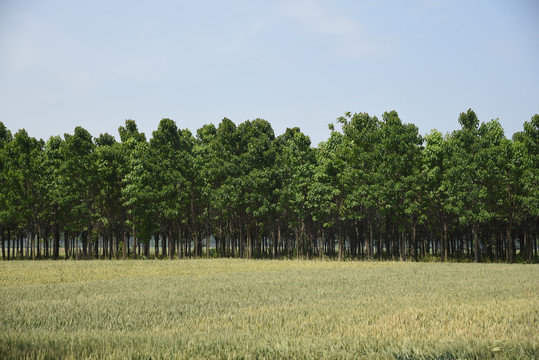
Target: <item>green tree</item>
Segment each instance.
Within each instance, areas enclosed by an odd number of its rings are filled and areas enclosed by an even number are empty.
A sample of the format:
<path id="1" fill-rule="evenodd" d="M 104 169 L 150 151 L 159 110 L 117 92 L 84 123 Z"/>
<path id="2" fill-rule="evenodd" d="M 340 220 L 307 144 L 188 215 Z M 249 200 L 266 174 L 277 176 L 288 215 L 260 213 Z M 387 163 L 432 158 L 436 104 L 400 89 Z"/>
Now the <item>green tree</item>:
<path id="1" fill-rule="evenodd" d="M 319 145 L 319 149 L 316 154 L 316 165 L 313 178 L 308 196 L 309 204 L 314 220 L 321 224 L 322 228 L 326 228 L 333 235 L 333 228 L 337 233 L 339 252 L 338 256 L 341 261 L 344 257 L 345 238 L 343 223 L 345 219 L 344 206 L 344 190 L 343 175 L 347 170 L 348 165 L 342 155 L 344 138 L 342 133 L 332 130 L 331 135 L 328 141 Z M 334 256 L 334 236 L 330 235 L 331 243 L 328 247 L 330 256 Z"/>
<path id="2" fill-rule="evenodd" d="M 62 177 L 62 168 L 64 160 L 62 149 L 62 140 L 60 136 L 54 136 L 49 138 L 45 145 L 43 162 L 44 176 L 46 189 L 45 193 L 47 197 L 48 218 L 53 234 L 53 250 L 52 259 L 58 259 L 60 255 L 60 248 L 61 232 L 66 225 L 66 219 L 71 209 L 62 207 L 63 189 L 61 181 Z M 64 239 L 64 246 L 67 251 L 67 244 L 69 239 Z"/>
<path id="3" fill-rule="evenodd" d="M 315 152 L 311 145 L 310 138 L 304 134 L 297 128 L 287 129 L 284 134 L 278 137 L 275 142 L 276 156 L 275 163 L 276 181 L 274 193 L 276 197 L 275 217 L 277 224 L 277 239 L 275 244 L 281 243 L 281 237 L 283 226 L 289 225 L 295 229 L 296 236 L 295 240 L 296 244 L 305 239 L 307 232 L 310 240 L 309 245 L 317 245 L 311 243 L 313 237 L 313 229 L 306 231 L 306 227 L 312 220 L 311 210 L 309 206 L 309 192 L 315 169 Z M 318 247 L 319 255 L 322 256 L 322 242 Z M 288 253 L 289 247 L 287 236 L 285 247 Z M 274 246 L 273 253 L 277 252 Z"/>
<path id="4" fill-rule="evenodd" d="M 361 253 L 368 258 L 373 257 L 374 239 L 374 228 L 376 223 L 380 223 L 380 211 L 381 193 L 383 181 L 377 165 L 380 159 L 381 123 L 376 117 L 372 117 L 365 113 L 348 113 L 338 119 L 342 126 L 344 137 L 343 141 L 342 160 L 347 166 L 346 170 L 342 172 L 341 176 L 344 187 L 344 212 L 346 217 L 350 222 L 353 228 L 351 239 L 355 238 L 352 247 L 352 255 Z M 381 259 L 383 247 L 381 241 L 382 237 L 378 236 L 378 255 Z"/>
<path id="5" fill-rule="evenodd" d="M 7 171 L 6 178 L 6 183 L 8 191 L 6 198 L 6 207 L 11 210 L 8 214 L 8 218 L 15 224 L 16 230 L 23 231 L 26 236 L 26 258 L 35 258 L 37 254 L 35 250 L 37 244 L 39 250 L 39 243 L 40 239 L 36 240 L 38 234 L 40 206 L 42 202 L 42 188 L 40 182 L 42 179 L 41 154 L 43 147 L 43 142 L 29 136 L 26 130 L 22 129 L 15 134 L 13 141 L 9 142 L 5 148 L 6 162 Z"/>
<path id="6" fill-rule="evenodd" d="M 69 134 L 64 135 L 65 140 L 61 143 L 60 150 L 64 159 L 58 173 L 60 190 L 58 194 L 61 207 L 66 208 L 66 228 L 74 237 L 74 255 L 77 259 L 81 256 L 89 259 L 92 242 L 91 234 L 97 216 L 96 205 L 96 199 L 98 191 L 98 186 L 95 155 L 95 147 L 91 134 L 82 127 L 76 127 L 73 135 Z M 78 248 L 79 243 L 78 238 L 80 234 L 82 241 L 82 250 L 81 255 Z"/>
<path id="7" fill-rule="evenodd" d="M 480 166 L 478 155 L 480 151 L 479 121 L 475 113 L 470 109 L 465 113 L 460 113 L 459 120 L 462 128 L 453 132 L 448 141 L 449 151 L 447 175 L 450 183 L 449 192 L 449 209 L 459 219 L 459 224 L 465 231 L 466 227 L 471 228 L 471 236 L 474 246 L 475 261 L 479 263 L 480 255 L 480 240 L 479 231 L 481 223 L 488 220 L 490 215 L 485 206 L 485 184 L 482 176 L 479 176 Z"/>
<path id="8" fill-rule="evenodd" d="M 8 162 L 8 158 L 6 148 L 12 140 L 11 132 L 5 126 L 1 121 L 0 124 L 0 240 L 2 244 L 3 258 L 6 258 L 5 253 L 5 233 L 6 229 L 10 235 L 9 228 L 13 226 L 15 215 L 14 211 L 10 206 L 10 182 Z M 7 259 L 10 259 L 10 236 L 7 236 Z"/>
<path id="9" fill-rule="evenodd" d="M 124 126 L 119 127 L 118 131 L 120 135 L 121 143 L 119 150 L 119 155 L 120 163 L 126 165 L 121 172 L 122 183 L 121 192 L 122 204 L 125 210 L 121 214 L 120 229 L 122 236 L 122 258 L 127 258 L 129 254 L 129 228 L 131 229 L 132 247 L 132 256 L 136 259 L 137 220 L 143 219 L 147 220 L 151 219 L 151 209 L 155 209 L 155 203 L 156 201 L 151 184 L 153 183 L 153 165 L 156 161 L 153 157 L 148 155 L 149 149 L 145 134 L 139 131 L 135 121 L 131 119 L 127 119 Z M 138 227 L 147 228 L 147 223 Z"/>

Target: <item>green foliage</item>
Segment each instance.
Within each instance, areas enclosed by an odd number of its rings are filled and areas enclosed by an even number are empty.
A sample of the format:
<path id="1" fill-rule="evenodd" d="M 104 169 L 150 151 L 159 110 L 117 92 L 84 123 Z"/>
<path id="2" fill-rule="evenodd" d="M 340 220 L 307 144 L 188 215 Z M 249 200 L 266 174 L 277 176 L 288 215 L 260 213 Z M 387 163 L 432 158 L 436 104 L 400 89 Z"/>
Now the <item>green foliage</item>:
<path id="1" fill-rule="evenodd" d="M 433 257 L 444 260 L 513 261 L 518 257 L 532 261 L 537 252 L 539 205 L 539 115 L 534 115 L 512 139 L 507 139 L 498 120 L 481 123 L 471 108 L 457 118 L 462 128 L 444 135 L 434 130 L 423 138 L 415 125 L 402 122 L 396 111 L 385 112 L 380 120 L 366 113 L 347 113 L 337 119 L 341 131 L 332 126 L 328 140 L 313 148 L 309 138 L 298 128 L 290 128 L 277 138 L 270 123 L 262 119 L 248 120 L 238 125 L 226 117 L 217 125 L 205 125 L 194 135 L 170 119 L 162 119 L 149 140 L 139 131 L 135 121 L 128 119 L 118 130 L 121 142 L 106 133 L 95 138 L 83 128 L 76 127 L 73 134 L 52 137 L 46 142 L 32 138 L 22 129 L 13 136 L 0 122 L 0 235 L 9 255 L 14 246 L 27 257 L 36 251 L 47 250 L 53 236 L 56 258 L 62 241 L 67 257 L 79 258 L 79 243 L 84 258 L 118 256 L 121 241 L 126 242 L 125 253 L 150 257 L 149 243 L 156 247 L 157 256 L 180 257 L 210 255 L 211 246 L 220 256 L 261 257 L 321 257 L 358 258 L 401 259 Z"/>

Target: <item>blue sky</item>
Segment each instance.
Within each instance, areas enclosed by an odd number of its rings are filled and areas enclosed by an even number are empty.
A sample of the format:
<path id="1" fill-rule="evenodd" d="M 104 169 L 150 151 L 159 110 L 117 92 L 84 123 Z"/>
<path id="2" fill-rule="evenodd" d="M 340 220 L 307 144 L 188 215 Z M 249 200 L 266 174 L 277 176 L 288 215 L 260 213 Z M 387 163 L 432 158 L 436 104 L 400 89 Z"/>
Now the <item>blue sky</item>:
<path id="1" fill-rule="evenodd" d="M 95 136 L 107 132 L 116 136 L 118 127 L 129 117 L 150 137 L 161 118 L 168 117 L 194 132 L 204 124 L 220 122 L 224 116 L 238 124 L 249 119 L 262 118 L 271 122 L 277 136 L 288 127 L 298 126 L 317 144 L 329 137 L 328 124 L 346 112 L 365 112 L 380 117 L 384 111 L 396 110 L 403 122 L 416 124 L 423 135 L 436 128 L 443 133 L 458 129 L 458 114 L 472 107 L 482 122 L 498 117 L 509 138 L 539 111 L 539 1 L 495 1 L 426 0 L 422 1 L 335 1 L 313 0 L 276 1 L 133 1 L 1 0 L 0 5 L 0 119 L 13 133 L 22 127 L 38 139 L 72 132 L 75 126 L 83 126 Z"/>

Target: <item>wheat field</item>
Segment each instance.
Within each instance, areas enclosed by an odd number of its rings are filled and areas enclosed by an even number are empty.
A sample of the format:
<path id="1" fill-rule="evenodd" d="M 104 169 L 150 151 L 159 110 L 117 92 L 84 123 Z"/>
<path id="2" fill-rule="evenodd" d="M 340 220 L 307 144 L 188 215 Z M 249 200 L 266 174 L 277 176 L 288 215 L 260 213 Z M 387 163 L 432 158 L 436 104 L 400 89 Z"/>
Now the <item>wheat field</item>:
<path id="1" fill-rule="evenodd" d="M 100 261 L 36 261 L 0 262 L 0 358 L 55 359 L 259 359 L 263 358 L 310 359 L 475 359 L 496 358 L 533 359 L 539 357 L 539 269 L 536 265 L 307 261 L 291 261 L 214 259 L 210 260 Z"/>

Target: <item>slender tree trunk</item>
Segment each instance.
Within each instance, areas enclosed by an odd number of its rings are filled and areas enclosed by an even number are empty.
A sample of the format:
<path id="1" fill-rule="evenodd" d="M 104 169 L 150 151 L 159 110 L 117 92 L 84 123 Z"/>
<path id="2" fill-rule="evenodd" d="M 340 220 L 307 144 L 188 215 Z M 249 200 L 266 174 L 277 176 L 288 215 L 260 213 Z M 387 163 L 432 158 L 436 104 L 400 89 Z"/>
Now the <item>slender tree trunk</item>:
<path id="1" fill-rule="evenodd" d="M 380 260 L 382 260 L 383 254 L 383 248 L 382 229 L 382 219 L 377 219 L 379 220 L 378 231 L 378 247 L 376 257 Z"/>
<path id="2" fill-rule="evenodd" d="M 122 231 L 123 240 L 122 243 L 122 255 L 124 260 L 127 259 L 127 249 L 128 245 L 127 242 L 126 233 L 125 229 L 123 230 Z"/>
<path id="3" fill-rule="evenodd" d="M 163 231 L 161 231 L 161 247 L 162 249 L 161 254 L 162 258 L 166 258 L 168 256 L 167 249 L 167 242 L 166 233 Z"/>
<path id="4" fill-rule="evenodd" d="M 24 257 L 23 248 L 23 233 L 19 233 L 15 235 L 16 237 L 15 239 L 17 243 L 16 246 L 16 258 L 21 259 Z"/>
<path id="5" fill-rule="evenodd" d="M 323 255 L 323 242 L 325 234 L 324 235 L 324 231 L 322 228 L 319 241 L 319 258 L 322 259 Z M 280 232 L 279 235 L 280 237 Z"/>
<path id="6" fill-rule="evenodd" d="M 528 227 L 526 227 L 525 233 L 527 237 L 528 241 L 528 246 L 527 251 L 528 261 L 531 265 L 532 264 L 533 256 L 533 236 L 530 235 Z M 8 238 L 8 246 L 9 244 L 9 236 Z M 9 245 L 8 247 L 8 255 L 9 253 Z"/>
<path id="7" fill-rule="evenodd" d="M 187 243 L 184 239 L 183 235 L 182 230 L 179 226 L 178 229 L 178 235 L 176 239 L 175 248 L 175 254 L 177 253 L 178 254 L 178 258 L 179 260 L 185 256 L 188 256 L 187 249 Z"/>
<path id="8" fill-rule="evenodd" d="M 109 244 L 111 241 L 111 239 L 105 229 L 103 229 L 103 234 L 102 232 L 101 236 L 103 240 L 102 246 L 103 244 L 102 255 L 104 261 L 107 257 L 109 248 Z"/>
<path id="9" fill-rule="evenodd" d="M 41 248 L 42 236 L 41 231 L 41 227 L 39 226 L 37 226 L 36 241 L 36 255 L 37 259 L 41 259 L 42 255 Z"/>
<path id="10" fill-rule="evenodd" d="M 400 231 L 399 242 L 400 247 L 399 245 L 400 256 L 402 261 L 406 261 L 406 244 L 405 233 L 403 230 L 401 233 Z"/>
<path id="11" fill-rule="evenodd" d="M 193 258 L 196 259 L 198 254 L 199 242 L 199 237 L 195 230 L 194 232 L 191 233 L 193 244 Z M 191 240 L 188 238 L 187 240 L 189 244 L 190 247 L 191 245 Z M 188 250 L 191 251 L 191 250 L 192 249 Z"/>
<path id="12" fill-rule="evenodd" d="M 524 222 L 522 232 L 520 238 L 520 250 L 524 261 L 527 261 L 527 256 L 529 245 L 528 247 L 528 242 L 526 225 Z"/>
<path id="13" fill-rule="evenodd" d="M 34 260 L 34 236 L 35 236 L 34 232 L 28 232 L 27 235 L 27 253 L 26 258 L 27 260 L 30 259 Z"/>
<path id="14" fill-rule="evenodd" d="M 472 227 L 472 231 L 473 239 L 475 246 L 475 263 L 479 263 L 480 259 L 480 246 L 479 233 L 478 235 L 479 229 L 479 224 L 475 223 Z"/>
<path id="15" fill-rule="evenodd" d="M 7 232 L 7 260 L 10 260 L 10 249 L 11 241 L 10 230 L 8 227 Z"/>
<path id="16" fill-rule="evenodd" d="M 136 242 L 137 244 L 136 238 L 136 234 L 135 229 L 134 220 L 133 218 L 132 232 L 133 246 L 133 250 L 132 257 L 134 261 L 136 258 Z"/>
<path id="17" fill-rule="evenodd" d="M 339 260 L 342 261 L 343 259 L 343 238 L 342 223 L 343 222 L 339 221 L 338 232 L 339 254 Z"/>
<path id="18" fill-rule="evenodd" d="M 494 254 L 495 262 L 497 263 L 499 262 L 500 254 L 500 249 L 499 238 L 497 235 L 497 230 L 493 231 L 494 247 Z"/>
<path id="19" fill-rule="evenodd" d="M 447 227 L 447 222 L 444 222 L 443 227 L 443 257 L 444 261 L 447 261 L 448 259 L 448 242 Z"/>
<path id="20" fill-rule="evenodd" d="M 154 254 L 156 259 L 160 258 L 159 257 L 159 232 L 156 232 L 154 235 Z"/>
<path id="21" fill-rule="evenodd" d="M 305 259 L 305 224 L 303 220 L 302 219 L 301 226 L 300 238 L 301 240 L 301 258 Z"/>
<path id="22" fill-rule="evenodd" d="M 249 225 L 247 225 L 247 255 L 248 259 L 251 259 L 252 257 L 252 237 L 251 230 Z"/>
<path id="23" fill-rule="evenodd" d="M 169 227 L 168 235 L 169 245 L 169 258 L 171 261 L 174 257 L 175 247 L 175 241 L 172 233 L 172 229 Z"/>
<path id="24" fill-rule="evenodd" d="M 225 238 L 226 248 L 225 253 L 226 251 L 226 256 L 231 257 L 232 255 L 231 251 L 232 233 L 232 227 L 231 220 L 229 220 L 228 223 L 228 233 Z"/>
<path id="25" fill-rule="evenodd" d="M 87 255 L 87 246 L 88 242 L 86 230 L 81 233 L 82 247 L 82 259 L 86 259 Z M 79 251 L 77 251 L 77 259 L 79 259 Z M 78 241 L 77 243 L 77 250 L 78 248 Z"/>
<path id="26" fill-rule="evenodd" d="M 371 245 L 373 240 L 372 227 L 372 221 L 368 220 L 369 226 L 369 236 L 365 238 L 365 257 L 368 259 L 366 260 L 370 260 L 371 256 Z"/>
<path id="27" fill-rule="evenodd" d="M 47 259 L 50 257 L 50 236 L 49 231 L 47 226 L 43 238 L 43 257 Z"/>
<path id="28" fill-rule="evenodd" d="M 67 260 L 69 257 L 69 235 L 68 231 L 64 230 L 64 245 L 65 259 Z"/>
<path id="29" fill-rule="evenodd" d="M 276 257 L 277 247 L 277 243 L 276 239 L 277 239 L 275 228 L 276 227 L 272 227 L 272 237 L 271 241 L 272 249 L 272 259 L 274 260 Z"/>
<path id="30" fill-rule="evenodd" d="M 210 236 L 211 236 L 209 232 L 207 232 L 206 237 L 206 258 L 208 259 L 210 256 Z M 241 239 L 240 240 L 241 242 Z"/>
<path id="31" fill-rule="evenodd" d="M 114 257 L 117 261 L 119 257 L 119 251 L 118 246 L 119 246 L 118 242 L 118 238 L 116 232 L 111 229 L 112 238 L 113 254 Z"/>
<path id="32" fill-rule="evenodd" d="M 6 259 L 5 246 L 4 229 L 2 228 L 0 228 L 0 240 L 2 248 L 2 257 L 4 260 Z M 9 254 L 9 250 L 8 248 L 8 252 Z"/>
<path id="33" fill-rule="evenodd" d="M 414 259 L 417 263 L 418 259 L 418 252 L 417 235 L 417 231 L 415 221 L 412 228 L 412 240 L 414 256 Z"/>
<path id="34" fill-rule="evenodd" d="M 77 236 L 73 236 L 73 244 L 72 249 L 76 250 L 75 251 L 75 256 L 74 256 L 76 260 L 79 260 L 79 247 L 78 234 Z"/>
<path id="35" fill-rule="evenodd" d="M 422 234 L 420 242 L 421 243 L 420 254 L 420 258 L 423 259 L 426 255 L 426 239 L 425 239 L 428 235 L 427 236 L 428 232 L 427 230 L 426 227 L 422 233 Z"/>
<path id="36" fill-rule="evenodd" d="M 506 230 L 507 230 L 507 237 L 506 235 L 507 241 L 507 258 L 510 264 L 514 262 L 514 241 L 512 237 L 512 222 L 511 219 L 508 223 Z"/>

